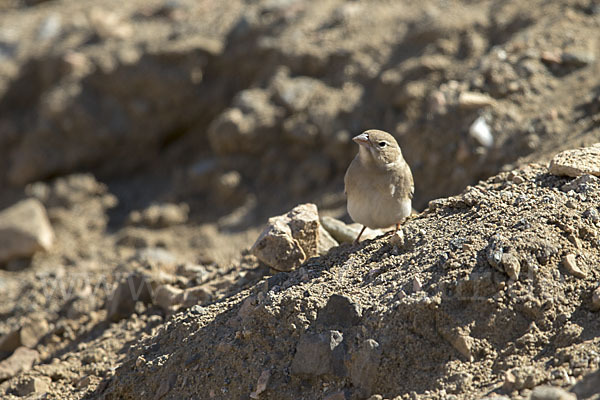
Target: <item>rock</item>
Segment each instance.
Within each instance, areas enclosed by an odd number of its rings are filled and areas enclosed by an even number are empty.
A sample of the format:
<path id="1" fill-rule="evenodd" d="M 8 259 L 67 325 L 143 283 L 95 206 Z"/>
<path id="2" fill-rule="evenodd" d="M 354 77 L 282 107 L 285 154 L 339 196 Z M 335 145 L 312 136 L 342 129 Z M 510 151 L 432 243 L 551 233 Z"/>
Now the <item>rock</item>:
<path id="1" fill-rule="evenodd" d="M 20 330 L 17 329 L 3 335 L 0 339 L 0 353 L 12 353 L 15 349 L 21 346 Z"/>
<path id="2" fill-rule="evenodd" d="M 473 338 L 467 335 L 460 334 L 453 337 L 451 341 L 451 345 L 462 355 L 471 362 L 474 360 L 471 350 L 473 343 Z"/>
<path id="3" fill-rule="evenodd" d="M 153 266 L 172 266 L 177 264 L 178 260 L 176 256 L 172 253 L 167 250 L 160 247 L 150 247 L 139 250 L 135 257 L 140 263 L 145 264 L 149 264 Z"/>
<path id="4" fill-rule="evenodd" d="M 224 201 L 232 200 L 236 200 L 236 197 L 240 197 L 241 193 L 239 190 L 242 180 L 241 174 L 237 171 L 229 171 L 222 174 L 217 177 L 213 186 L 214 191 L 217 198 Z"/>
<path id="5" fill-rule="evenodd" d="M 600 285 L 599 287 L 595 289 L 592 295 L 592 308 L 595 310 L 600 310 Z"/>
<path id="6" fill-rule="evenodd" d="M 316 334 L 307 333 L 302 336 L 296 347 L 296 352 L 291 364 L 291 374 L 311 377 L 315 377 L 334 373 L 343 367 L 343 349 L 340 345 L 343 340 L 343 334 L 337 331 L 329 331 L 328 333 Z"/>
<path id="7" fill-rule="evenodd" d="M 578 399 L 597 399 L 600 392 L 600 369 L 588 374 L 582 378 L 579 382 L 572 387 L 570 391 L 576 395 Z"/>
<path id="8" fill-rule="evenodd" d="M 250 398 L 254 399 L 258 399 L 260 396 L 260 394 L 266 390 L 271 374 L 269 370 L 265 368 L 259 377 L 257 382 L 255 391 L 251 392 L 250 397 Z"/>
<path id="9" fill-rule="evenodd" d="M 153 228 L 162 228 L 180 224 L 184 224 L 188 220 L 189 208 L 188 204 L 175 204 L 168 203 L 164 204 L 154 204 L 142 211 L 135 211 L 131 212 L 128 219 L 128 223 L 138 225 L 142 225 Z"/>
<path id="10" fill-rule="evenodd" d="M 585 271 L 581 270 L 576 261 L 576 256 L 573 254 L 567 254 L 563 259 L 563 265 L 568 272 L 572 275 L 578 278 L 584 278 L 588 275 Z"/>
<path id="11" fill-rule="evenodd" d="M 333 294 L 329 299 L 326 305 L 318 311 L 316 323 L 328 329 L 344 329 L 356 325 L 360 322 L 362 315 L 362 311 L 359 305 L 348 297 L 336 294 Z"/>
<path id="12" fill-rule="evenodd" d="M 412 287 L 413 293 L 416 293 L 422 290 L 422 285 L 418 277 L 414 277 L 412 281 Z"/>
<path id="13" fill-rule="evenodd" d="M 269 95 L 264 89 L 255 88 L 244 90 L 237 95 L 233 103 L 234 107 L 227 109 L 211 122 L 207 131 L 210 146 L 215 153 L 221 155 L 241 153 L 257 153 L 269 142 L 269 138 L 279 133 L 278 128 L 283 113 L 283 109 L 274 105 L 270 100 Z"/>
<path id="14" fill-rule="evenodd" d="M 321 222 L 324 227 L 338 243 L 352 243 L 359 233 L 362 228 L 361 224 L 347 224 L 335 218 L 325 216 L 321 218 Z M 373 230 L 367 227 L 360 238 L 365 239 L 372 239 L 384 233 L 380 230 Z"/>
<path id="15" fill-rule="evenodd" d="M 150 279 L 140 273 L 133 273 L 120 282 L 106 302 L 107 316 L 107 320 L 115 322 L 128 317 L 134 312 L 136 301 L 142 301 L 146 303 L 152 303 L 152 287 Z"/>
<path id="16" fill-rule="evenodd" d="M 103 39 L 108 39 L 112 38 L 121 39 L 125 39 L 129 37 L 133 34 L 133 29 L 131 25 L 123 21 L 121 17 L 114 13 L 100 8 L 94 7 L 90 11 L 88 16 L 89 22 L 92 28 L 99 37 Z"/>
<path id="17" fill-rule="evenodd" d="M 593 175 L 588 174 L 584 174 L 571 181 L 564 184 L 560 189 L 564 192 L 568 192 L 572 190 L 578 193 L 586 193 L 592 190 L 597 190 L 600 186 L 600 179 Z"/>
<path id="18" fill-rule="evenodd" d="M 339 244 L 323 226 L 320 226 L 319 228 L 318 255 L 325 255 L 332 248 L 339 246 Z"/>
<path id="19" fill-rule="evenodd" d="M 577 177 L 581 175 L 588 174 L 596 176 L 600 176 L 600 144 L 593 145 L 595 146 L 564 151 L 554 156 L 549 165 L 549 171 L 551 174 L 560 176 L 564 175 L 573 177 Z"/>
<path id="20" fill-rule="evenodd" d="M 154 292 L 153 301 L 154 304 L 162 308 L 166 313 L 172 312 L 178 306 L 183 303 L 184 299 L 184 291 L 180 289 L 168 284 L 159 285 Z"/>
<path id="21" fill-rule="evenodd" d="M 35 318 L 23 324 L 22 328 L 20 330 L 20 341 L 23 346 L 30 348 L 34 348 L 38 343 L 41 338 L 48 333 L 49 329 L 48 323 L 45 318 Z"/>
<path id="22" fill-rule="evenodd" d="M 352 384 L 360 390 L 362 396 L 366 397 L 371 395 L 376 383 L 377 374 L 381 358 L 382 351 L 378 343 L 372 339 L 366 339 L 363 343 L 360 349 L 352 356 L 349 369 L 352 382 Z"/>
<path id="23" fill-rule="evenodd" d="M 583 217 L 590 220 L 595 223 L 600 222 L 600 214 L 596 208 L 592 207 L 590 207 L 583 213 Z"/>
<path id="24" fill-rule="evenodd" d="M 391 236 L 389 242 L 394 246 L 395 246 L 399 248 L 403 248 L 406 243 L 404 237 L 404 233 L 402 229 L 399 229 L 398 231 Z"/>
<path id="25" fill-rule="evenodd" d="M 512 280 L 518 280 L 521 268 L 519 259 L 509 250 L 509 241 L 501 235 L 497 234 L 489 238 L 489 243 L 485 251 L 486 258 L 490 265 L 498 270 L 507 274 Z"/>
<path id="26" fill-rule="evenodd" d="M 0 362 L 0 382 L 1 382 L 16 375 L 21 372 L 29 370 L 38 359 L 39 355 L 37 351 L 24 347 L 18 347 L 10 357 Z"/>
<path id="27" fill-rule="evenodd" d="M 495 235 L 490 238 L 489 243 L 487 247 L 485 252 L 488 263 L 493 267 L 503 272 L 502 263 L 502 257 L 504 253 L 504 248 L 507 244 L 506 240 L 500 235 Z"/>
<path id="28" fill-rule="evenodd" d="M 37 35 L 38 39 L 43 40 L 48 40 L 53 38 L 60 34 L 61 30 L 62 22 L 60 14 L 56 13 L 50 13 L 42 22 L 38 30 Z"/>
<path id="29" fill-rule="evenodd" d="M 250 296 L 245 299 L 239 309 L 237 314 L 239 318 L 243 320 L 247 319 L 254 312 L 256 308 L 256 297 L 252 296 Z"/>
<path id="30" fill-rule="evenodd" d="M 285 215 L 270 218 L 267 226 L 251 248 L 252 253 L 260 260 L 272 268 L 281 271 L 290 271 L 295 269 L 309 258 L 318 255 L 319 223 L 317 208 L 314 204 L 304 204 L 297 206 Z"/>
<path id="31" fill-rule="evenodd" d="M 252 253 L 260 260 L 272 268 L 281 271 L 290 271 L 300 266 L 307 259 L 307 255 L 303 250 L 298 242 L 293 238 L 291 228 L 284 222 L 270 217 L 268 227 L 259 237 L 251 249 Z"/>
<path id="32" fill-rule="evenodd" d="M 518 280 L 521 268 L 520 263 L 517 257 L 510 253 L 504 253 L 502 256 L 502 265 L 505 271 L 510 278 L 514 280 Z"/>
<path id="33" fill-rule="evenodd" d="M 86 375 L 80 379 L 75 383 L 75 386 L 80 389 L 84 389 L 88 387 L 92 382 L 90 375 Z"/>
<path id="34" fill-rule="evenodd" d="M 562 63 L 561 54 L 555 51 L 545 51 L 540 54 L 540 56 L 541 60 L 547 63 L 554 64 L 560 64 Z"/>
<path id="35" fill-rule="evenodd" d="M 49 250 L 53 244 L 54 238 L 54 233 L 47 216 L 45 208 L 39 200 L 31 198 L 23 200 L 0 212 L 0 264 L 21 257 L 29 257 L 39 250 Z"/>
<path id="36" fill-rule="evenodd" d="M 138 249 L 142 249 L 149 246 L 148 241 L 146 237 L 148 233 L 144 228 L 127 227 L 121 231 L 117 238 L 116 245 L 124 246 Z"/>
<path id="37" fill-rule="evenodd" d="M 543 379 L 542 372 L 537 370 L 532 366 L 526 366 L 524 367 L 516 367 L 506 372 L 503 388 L 509 391 L 525 389 L 532 389 Z"/>
<path id="38" fill-rule="evenodd" d="M 555 387 L 549 386 L 543 385 L 545 386 L 539 386 L 533 389 L 532 394 L 531 392 L 530 400 L 577 400 L 577 398 L 574 394 L 570 393 L 563 389 L 559 387 Z"/>
<path id="39" fill-rule="evenodd" d="M 473 109 L 482 108 L 487 106 L 491 106 L 495 105 L 495 100 L 488 95 L 482 93 L 474 92 L 461 92 L 458 98 L 458 103 L 461 108 L 466 109 Z"/>
<path id="40" fill-rule="evenodd" d="M 44 393 L 48 391 L 51 380 L 46 377 L 27 377 L 22 381 L 17 384 L 15 390 L 19 396 L 27 396 L 34 393 Z"/>
<path id="41" fill-rule="evenodd" d="M 168 378 L 161 381 L 161 382 L 158 389 L 153 397 L 154 400 L 158 400 L 162 398 L 167 394 L 169 393 L 176 383 L 177 381 L 177 374 L 170 374 Z"/>
<path id="42" fill-rule="evenodd" d="M 212 293 L 207 287 L 203 286 L 197 286 L 185 289 L 183 293 L 183 301 L 182 305 L 187 308 L 200 303 L 206 303 L 212 299 Z"/>
<path id="43" fill-rule="evenodd" d="M 562 52 L 561 59 L 562 63 L 567 65 L 571 65 L 575 67 L 581 67 L 585 66 L 594 62 L 595 58 L 594 54 L 590 52 L 586 51 L 572 51 L 568 52 Z"/>
<path id="44" fill-rule="evenodd" d="M 485 120 L 485 118 L 481 116 L 476 119 L 471 125 L 469 129 L 469 135 L 480 145 L 487 148 L 492 148 L 494 141 L 494 139 L 489 126 Z"/>

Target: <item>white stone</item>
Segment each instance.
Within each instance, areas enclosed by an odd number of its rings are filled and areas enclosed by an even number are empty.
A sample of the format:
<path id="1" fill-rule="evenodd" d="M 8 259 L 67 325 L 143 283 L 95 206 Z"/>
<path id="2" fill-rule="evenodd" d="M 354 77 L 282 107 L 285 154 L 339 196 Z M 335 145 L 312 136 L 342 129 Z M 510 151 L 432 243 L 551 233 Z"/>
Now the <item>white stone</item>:
<path id="1" fill-rule="evenodd" d="M 19 202 L 12 206 L 0 212 L 0 264 L 21 257 L 30 257 L 36 252 L 42 250 L 49 250 L 53 244 L 55 236 L 47 216 L 46 211 L 41 202 L 36 199 L 30 198 Z"/>
<path id="2" fill-rule="evenodd" d="M 491 130 L 484 117 L 480 116 L 472 123 L 469 129 L 469 135 L 479 144 L 484 147 L 489 148 L 493 146 L 494 140 Z"/>

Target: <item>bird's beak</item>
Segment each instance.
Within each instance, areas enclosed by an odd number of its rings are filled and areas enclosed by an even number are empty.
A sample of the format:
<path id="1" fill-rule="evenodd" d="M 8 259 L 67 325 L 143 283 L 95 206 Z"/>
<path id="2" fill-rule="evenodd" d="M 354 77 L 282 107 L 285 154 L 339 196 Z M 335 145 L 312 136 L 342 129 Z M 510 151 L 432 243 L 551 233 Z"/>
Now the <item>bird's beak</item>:
<path id="1" fill-rule="evenodd" d="M 363 146 L 368 147 L 370 144 L 369 138 L 367 133 L 362 133 L 362 134 L 355 136 L 352 140 L 356 143 Z"/>

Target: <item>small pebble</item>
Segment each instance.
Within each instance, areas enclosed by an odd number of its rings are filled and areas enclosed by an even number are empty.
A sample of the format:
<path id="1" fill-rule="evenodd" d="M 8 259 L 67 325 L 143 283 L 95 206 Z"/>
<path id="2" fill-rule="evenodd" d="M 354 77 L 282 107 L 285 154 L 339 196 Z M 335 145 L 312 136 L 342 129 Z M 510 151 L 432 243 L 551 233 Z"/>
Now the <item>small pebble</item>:
<path id="1" fill-rule="evenodd" d="M 575 255 L 573 254 L 569 254 L 564 257 L 563 261 L 563 265 L 567 270 L 570 274 L 578 278 L 585 278 L 587 274 L 582 270 L 581 270 L 577 264 Z"/>
<path id="2" fill-rule="evenodd" d="M 483 117 L 478 117 L 472 124 L 469 129 L 469 135 L 479 144 L 484 147 L 488 148 L 493 147 L 494 139 L 489 126 Z"/>

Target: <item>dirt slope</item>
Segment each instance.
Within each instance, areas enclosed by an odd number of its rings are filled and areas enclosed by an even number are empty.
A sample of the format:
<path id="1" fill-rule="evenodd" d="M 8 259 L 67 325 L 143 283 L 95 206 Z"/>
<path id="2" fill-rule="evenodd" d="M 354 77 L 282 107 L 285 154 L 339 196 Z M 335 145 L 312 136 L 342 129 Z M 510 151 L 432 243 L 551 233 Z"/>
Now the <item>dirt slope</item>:
<path id="1" fill-rule="evenodd" d="M 499 175 L 465 191 L 459 196 L 433 202 L 427 210 L 404 225 L 404 243 L 394 247 L 385 238 L 369 241 L 357 247 L 341 246 L 324 258 L 310 260 L 299 272 L 277 274 L 230 299 L 177 315 L 156 335 L 138 343 L 102 393 L 109 398 L 131 398 L 161 392 L 168 398 L 247 398 L 264 369 L 271 373 L 267 389 L 259 398 L 283 399 L 320 398 L 341 390 L 353 399 L 379 393 L 385 397 L 435 398 L 452 394 L 462 398 L 482 397 L 498 391 L 516 398 L 527 397 L 533 387 L 545 382 L 564 387 L 597 367 L 600 324 L 590 299 L 598 284 L 598 180 L 575 187 L 575 191 L 561 188 L 572 180 L 549 175 L 544 167 L 534 165 L 529 168 Z M 565 256 L 573 254 L 582 273 L 578 276 L 564 266 Z M 509 279 L 507 265 L 518 266 L 515 278 Z M 328 344 L 337 336 L 335 349 L 319 347 L 323 341 Z M 511 385 L 507 373 L 517 378 Z"/>

